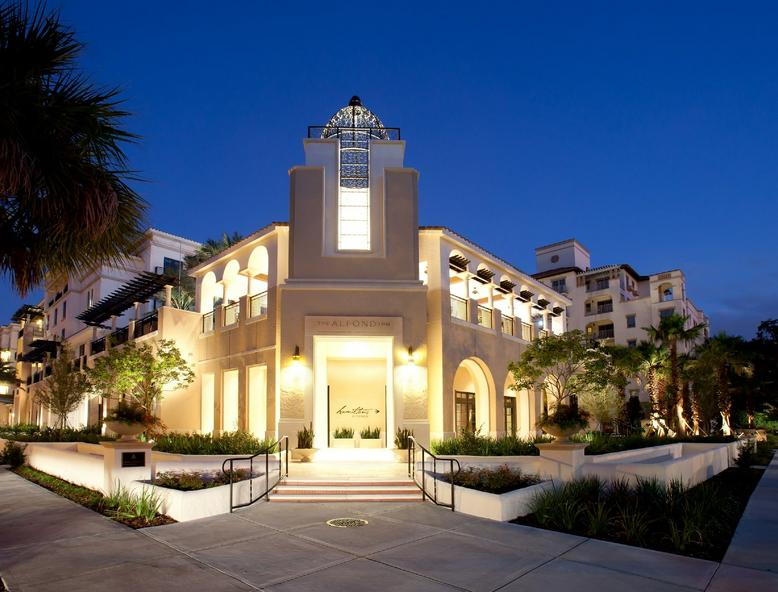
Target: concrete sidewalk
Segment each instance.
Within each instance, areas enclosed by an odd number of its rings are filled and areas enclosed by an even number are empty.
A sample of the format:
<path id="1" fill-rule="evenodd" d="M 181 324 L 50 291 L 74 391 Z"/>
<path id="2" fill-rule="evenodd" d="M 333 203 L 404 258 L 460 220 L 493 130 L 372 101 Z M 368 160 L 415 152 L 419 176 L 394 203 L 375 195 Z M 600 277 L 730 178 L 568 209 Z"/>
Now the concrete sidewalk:
<path id="1" fill-rule="evenodd" d="M 381 590 L 562 591 L 683 591 L 712 589 L 711 579 L 728 575 L 717 563 L 470 517 L 422 503 L 259 504 L 231 514 L 185 523 L 133 531 L 48 492 L 8 472 L 0 470 L 0 572 L 12 592 L 58 590 L 202 590 L 345 591 L 376 587 Z M 355 528 L 335 528 L 324 524 L 328 519 L 351 516 L 367 520 L 369 524 Z M 759 584 L 747 574 L 743 589 L 758 589 Z"/>

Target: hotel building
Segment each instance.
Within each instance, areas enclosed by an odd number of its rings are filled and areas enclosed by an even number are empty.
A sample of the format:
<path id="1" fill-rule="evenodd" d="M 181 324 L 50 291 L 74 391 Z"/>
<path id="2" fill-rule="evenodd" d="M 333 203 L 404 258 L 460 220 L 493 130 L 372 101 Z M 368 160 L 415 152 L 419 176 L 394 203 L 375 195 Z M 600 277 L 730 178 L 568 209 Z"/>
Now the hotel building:
<path id="1" fill-rule="evenodd" d="M 575 238 L 535 248 L 537 272 L 532 276 L 548 286 L 572 299 L 572 305 L 567 307 L 567 325 L 569 330 L 580 330 L 601 341 L 631 347 L 648 339 L 645 327 L 658 326 L 662 318 L 675 314 L 688 317 L 687 326 L 702 324 L 707 326 L 698 340 L 702 343 L 708 336 L 708 319 L 702 310 L 698 309 L 688 296 L 685 277 L 681 270 L 675 269 L 642 276 L 629 264 L 619 264 L 590 267 L 590 252 Z M 680 344 L 680 351 L 686 352 L 696 344 Z M 629 387 L 630 394 L 646 395 L 634 386 Z"/>
<path id="2" fill-rule="evenodd" d="M 491 434 L 533 434 L 542 408 L 541 392 L 514 392 L 507 368 L 535 338 L 548 332 L 563 334 L 572 300 L 450 229 L 418 226 L 418 172 L 404 165 L 405 143 L 398 128 L 388 128 L 355 97 L 324 126 L 311 126 L 303 143 L 305 162 L 290 169 L 289 222 L 272 222 L 189 272 L 196 282 L 196 311 L 185 311 L 162 305 L 157 309 L 153 326 L 139 334 L 132 316 L 127 328 L 116 328 L 116 321 L 133 300 L 140 302 L 167 280 L 161 275 L 139 283 L 134 278 L 78 315 L 87 325 L 105 325 L 111 316 L 115 339 L 96 335 L 85 340 L 83 355 L 90 366 L 106 347 L 119 347 L 127 340 L 173 339 L 195 369 L 195 381 L 186 389 L 167 394 L 158 410 L 169 429 L 207 432 L 242 429 L 261 437 L 289 437 L 294 448 L 298 429 L 312 424 L 317 448 L 331 447 L 336 429 L 380 428 L 383 447 L 392 447 L 396 428 L 410 428 L 421 443 L 453 435 L 464 427 Z M 99 418 L 97 407 L 89 406 L 87 421 Z M 48 307 L 49 335 L 58 331 Z"/>

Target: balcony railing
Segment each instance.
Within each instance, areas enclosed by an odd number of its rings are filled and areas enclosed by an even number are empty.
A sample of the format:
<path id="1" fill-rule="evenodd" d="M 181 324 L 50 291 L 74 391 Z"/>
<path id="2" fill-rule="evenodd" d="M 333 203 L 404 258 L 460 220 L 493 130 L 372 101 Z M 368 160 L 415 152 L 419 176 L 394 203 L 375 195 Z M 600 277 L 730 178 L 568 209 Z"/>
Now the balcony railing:
<path id="1" fill-rule="evenodd" d="M 110 342 L 112 346 L 120 345 L 128 341 L 129 336 L 129 332 L 128 327 L 124 327 L 117 330 L 110 334 Z"/>
<path id="2" fill-rule="evenodd" d="M 106 337 L 104 336 L 91 342 L 90 352 L 92 356 L 93 355 L 103 352 L 106 348 Z"/>
<path id="3" fill-rule="evenodd" d="M 468 321 L 468 300 L 454 295 L 450 295 L 451 313 L 452 318 L 461 319 L 459 320 Z"/>
<path id="4" fill-rule="evenodd" d="M 607 302 L 609 303 L 605 303 L 597 305 L 596 309 L 592 310 L 591 308 L 586 311 L 585 316 L 592 316 L 597 314 L 601 314 L 613 312 L 613 306 L 612 302 Z"/>
<path id="5" fill-rule="evenodd" d="M 215 327 L 215 320 L 214 311 L 211 311 L 202 315 L 202 333 L 208 333 L 213 332 Z"/>
<path id="6" fill-rule="evenodd" d="M 514 335 L 514 318 L 506 315 L 502 315 L 501 320 L 501 330 L 503 334 Z"/>
<path id="7" fill-rule="evenodd" d="M 610 284 L 609 285 L 609 280 L 604 280 L 600 281 L 597 281 L 586 286 L 586 292 L 591 292 L 608 289 Z"/>
<path id="8" fill-rule="evenodd" d="M 482 306 L 478 306 L 477 313 L 478 318 L 477 321 L 478 325 L 489 329 L 493 328 L 493 313 L 492 309 Z"/>
<path id="9" fill-rule="evenodd" d="M 540 338 L 544 338 L 548 336 L 548 330 L 544 329 L 539 329 L 537 332 L 537 337 Z"/>
<path id="10" fill-rule="evenodd" d="M 268 309 L 268 292 L 263 292 L 250 297 L 249 306 L 249 313 L 251 318 L 267 315 Z"/>
<path id="11" fill-rule="evenodd" d="M 134 332 L 134 338 L 138 338 L 158 330 L 158 311 L 154 311 L 136 322 Z"/>
<path id="12" fill-rule="evenodd" d="M 240 315 L 240 302 L 234 302 L 224 306 L 223 309 L 223 326 L 229 326 L 237 323 Z"/>
<path id="13" fill-rule="evenodd" d="M 614 338 L 614 327 L 609 327 L 611 328 L 599 329 L 597 333 L 597 339 L 609 339 Z"/>
<path id="14" fill-rule="evenodd" d="M 532 325 L 528 323 L 522 322 L 521 325 L 521 338 L 529 342 L 532 338 Z"/>

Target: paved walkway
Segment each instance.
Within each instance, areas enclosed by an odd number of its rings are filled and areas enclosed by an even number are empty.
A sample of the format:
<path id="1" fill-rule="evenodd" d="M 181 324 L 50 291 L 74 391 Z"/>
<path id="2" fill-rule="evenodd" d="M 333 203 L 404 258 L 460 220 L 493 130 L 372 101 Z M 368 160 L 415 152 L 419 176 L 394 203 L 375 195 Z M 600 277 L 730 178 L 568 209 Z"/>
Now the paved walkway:
<path id="1" fill-rule="evenodd" d="M 706 561 L 465 516 L 427 504 L 274 504 L 260 503 L 230 515 L 138 531 L 133 531 L 70 502 L 0 469 L 0 572 L 11 592 L 75 590 L 81 592 L 113 590 L 178 591 L 231 591 L 235 590 L 316 591 L 378 589 L 382 591 L 493 591 L 622 591 L 639 592 L 778 589 L 778 576 L 769 572 Z M 368 520 L 367 526 L 345 529 L 327 526 L 324 521 L 338 517 L 359 517 Z"/>

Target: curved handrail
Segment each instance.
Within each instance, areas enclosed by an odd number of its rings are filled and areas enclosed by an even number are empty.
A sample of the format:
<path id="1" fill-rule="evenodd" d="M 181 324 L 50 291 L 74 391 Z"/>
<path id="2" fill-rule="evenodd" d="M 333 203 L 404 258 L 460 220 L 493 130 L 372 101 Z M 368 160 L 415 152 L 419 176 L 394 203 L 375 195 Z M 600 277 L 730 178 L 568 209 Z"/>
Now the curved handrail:
<path id="1" fill-rule="evenodd" d="M 262 450 L 250 456 L 238 456 L 225 459 L 222 465 L 222 473 L 229 475 L 230 493 L 230 512 L 237 508 L 248 506 L 268 495 L 281 481 L 282 475 L 288 477 L 289 463 L 289 451 L 288 436 L 284 436 Z M 234 468 L 235 461 L 249 461 L 249 501 L 241 504 L 233 504 Z M 255 457 L 265 456 L 265 491 L 254 500 L 253 493 L 253 465 Z M 278 479 L 271 485 L 269 481 L 269 458 L 277 448 L 278 454 Z M 229 473 L 226 467 L 229 462 Z"/>
<path id="2" fill-rule="evenodd" d="M 442 458 L 436 455 L 419 443 L 413 436 L 409 436 L 408 445 L 408 475 L 422 491 L 422 499 L 428 499 L 437 505 L 445 507 L 450 507 L 453 512 L 455 509 L 455 487 L 454 480 L 461 470 L 461 466 L 458 460 L 454 458 Z M 437 479 L 433 478 L 433 489 L 431 494 L 426 487 L 426 468 L 425 456 L 429 456 L 433 464 L 433 473 L 437 474 L 437 462 L 449 462 L 449 475 L 450 483 L 451 503 L 447 504 L 437 500 Z M 416 477 L 416 450 L 417 446 L 421 452 L 421 484 Z M 458 465 L 455 473 L 454 471 L 454 464 Z"/>

